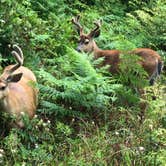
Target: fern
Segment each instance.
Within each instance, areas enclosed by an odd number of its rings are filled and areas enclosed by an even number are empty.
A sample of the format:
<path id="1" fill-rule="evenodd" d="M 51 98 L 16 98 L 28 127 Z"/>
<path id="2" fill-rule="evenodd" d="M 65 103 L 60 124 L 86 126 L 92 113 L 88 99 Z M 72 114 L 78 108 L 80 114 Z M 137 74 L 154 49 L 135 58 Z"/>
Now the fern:
<path id="1" fill-rule="evenodd" d="M 40 79 L 43 83 L 40 88 L 42 95 L 42 101 L 43 99 L 42 106 L 54 110 L 60 109 L 59 113 L 64 114 L 64 109 L 61 109 L 63 104 L 64 108 L 70 110 L 67 112 L 87 110 L 91 111 L 100 110 L 104 110 L 108 107 L 109 109 L 109 104 L 111 100 L 116 100 L 115 93 L 117 86 L 113 86 L 113 83 L 110 78 L 105 77 L 98 73 L 96 71 L 91 64 L 86 54 L 83 55 L 78 53 L 73 50 L 68 48 L 68 54 L 62 57 L 58 58 L 58 62 L 65 62 L 67 59 L 67 63 L 63 64 L 56 64 L 61 67 L 57 68 L 62 72 L 61 78 L 57 78 L 51 74 L 47 72 L 42 69 L 38 71 L 38 75 Z M 45 100 L 50 102 L 46 102 Z"/>

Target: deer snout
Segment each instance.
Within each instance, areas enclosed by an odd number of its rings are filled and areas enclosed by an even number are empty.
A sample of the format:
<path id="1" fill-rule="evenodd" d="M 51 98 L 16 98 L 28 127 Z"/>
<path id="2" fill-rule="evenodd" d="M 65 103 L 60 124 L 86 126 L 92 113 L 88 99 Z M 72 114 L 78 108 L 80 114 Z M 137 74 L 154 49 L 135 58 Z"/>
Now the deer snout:
<path id="1" fill-rule="evenodd" d="M 82 49 L 80 45 L 76 48 L 76 51 L 81 52 L 82 52 Z"/>
<path id="2" fill-rule="evenodd" d="M 81 52 L 81 49 L 77 47 L 76 50 L 76 51 Z"/>

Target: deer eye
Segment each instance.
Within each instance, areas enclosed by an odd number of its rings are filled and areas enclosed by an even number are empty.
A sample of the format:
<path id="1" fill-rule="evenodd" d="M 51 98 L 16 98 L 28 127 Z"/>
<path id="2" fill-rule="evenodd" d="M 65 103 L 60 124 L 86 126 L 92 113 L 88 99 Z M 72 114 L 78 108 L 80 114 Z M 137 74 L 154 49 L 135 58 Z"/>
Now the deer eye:
<path id="1" fill-rule="evenodd" d="M 85 39 L 85 42 L 83 42 L 87 45 L 89 43 L 89 39 Z"/>
<path id="2" fill-rule="evenodd" d="M 0 88 L 1 91 L 5 90 L 6 86 L 3 86 L 1 87 Z"/>

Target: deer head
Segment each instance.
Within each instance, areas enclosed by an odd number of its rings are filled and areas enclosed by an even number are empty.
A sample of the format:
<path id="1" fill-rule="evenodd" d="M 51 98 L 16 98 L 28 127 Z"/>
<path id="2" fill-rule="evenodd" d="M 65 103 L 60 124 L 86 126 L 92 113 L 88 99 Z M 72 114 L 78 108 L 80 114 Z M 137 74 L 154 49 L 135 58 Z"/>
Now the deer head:
<path id="1" fill-rule="evenodd" d="M 83 27 L 81 26 L 79 22 L 80 17 L 79 15 L 77 16 L 76 17 L 72 19 L 72 23 L 76 26 L 77 31 L 80 37 L 78 45 L 79 46 L 75 49 L 79 52 L 83 52 L 90 53 L 94 51 L 97 47 L 96 42 L 95 44 L 94 38 L 98 37 L 100 34 L 101 20 L 99 20 L 95 22 L 94 23 L 96 27 L 92 30 L 91 31 L 89 34 L 85 34 L 83 31 Z"/>
<path id="2" fill-rule="evenodd" d="M 5 70 L 1 76 L 0 77 L 0 100 L 4 99 L 7 96 L 8 92 L 8 84 L 11 82 L 18 82 L 21 78 L 23 73 L 21 73 L 13 74 L 15 70 L 16 70 L 21 66 L 22 66 L 24 58 L 23 59 L 23 54 L 21 50 L 17 45 L 13 45 L 13 49 L 12 54 L 15 58 L 18 63 L 13 66 L 8 70 Z"/>

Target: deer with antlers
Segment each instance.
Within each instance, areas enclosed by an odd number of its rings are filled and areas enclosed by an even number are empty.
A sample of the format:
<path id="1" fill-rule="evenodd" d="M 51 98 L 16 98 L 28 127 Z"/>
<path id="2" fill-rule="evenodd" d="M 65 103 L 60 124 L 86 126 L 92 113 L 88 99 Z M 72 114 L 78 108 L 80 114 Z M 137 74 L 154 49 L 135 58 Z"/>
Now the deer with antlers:
<path id="1" fill-rule="evenodd" d="M 12 54 L 15 58 L 17 62 L 17 64 L 7 66 L 0 77 L 0 110 L 8 113 L 15 116 L 16 118 L 15 122 L 12 125 L 12 127 L 17 127 L 21 128 L 24 127 L 23 121 L 22 120 L 22 115 L 25 114 L 30 118 L 34 116 L 37 105 L 37 90 L 34 86 L 34 83 L 36 83 L 36 78 L 33 72 L 29 69 L 23 66 L 22 67 L 24 59 L 22 51 L 20 47 L 16 45 L 13 45 L 12 50 L 13 48 Z"/>
<path id="2" fill-rule="evenodd" d="M 98 37 L 100 34 L 101 21 L 100 20 L 95 22 L 94 23 L 96 27 L 88 34 L 86 34 L 83 32 L 83 28 L 80 24 L 79 21 L 80 17 L 78 14 L 78 16 L 72 19 L 72 23 L 76 26 L 77 31 L 80 37 L 79 43 L 77 49 L 75 49 L 79 52 L 93 53 L 95 59 L 97 59 L 103 57 L 104 61 L 103 59 L 102 65 L 110 65 L 110 67 L 109 69 L 112 74 L 117 73 L 119 70 L 120 59 L 120 55 L 122 52 L 118 50 L 102 50 L 99 48 L 94 40 L 94 38 Z M 149 78 L 149 81 L 150 85 L 153 85 L 156 78 L 160 75 L 162 68 L 163 64 L 161 58 L 159 54 L 153 50 L 148 48 L 138 48 L 134 50 L 127 53 L 131 55 L 135 54 L 141 57 L 141 59 L 138 63 L 142 64 L 141 65 L 148 74 Z"/>

